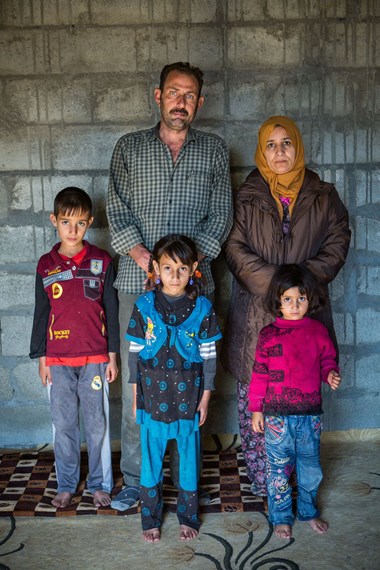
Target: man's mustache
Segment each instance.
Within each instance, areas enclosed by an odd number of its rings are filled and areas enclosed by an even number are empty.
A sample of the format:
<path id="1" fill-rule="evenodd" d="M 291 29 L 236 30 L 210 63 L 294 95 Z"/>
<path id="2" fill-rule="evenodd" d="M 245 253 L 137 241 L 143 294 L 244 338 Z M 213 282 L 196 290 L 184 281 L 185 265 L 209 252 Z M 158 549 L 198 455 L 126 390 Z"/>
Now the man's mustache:
<path id="1" fill-rule="evenodd" d="M 187 113 L 186 109 L 172 109 L 170 112 L 170 114 L 174 113 L 179 114 L 177 113 L 182 114 L 184 114 L 182 115 L 188 116 L 188 111 Z"/>

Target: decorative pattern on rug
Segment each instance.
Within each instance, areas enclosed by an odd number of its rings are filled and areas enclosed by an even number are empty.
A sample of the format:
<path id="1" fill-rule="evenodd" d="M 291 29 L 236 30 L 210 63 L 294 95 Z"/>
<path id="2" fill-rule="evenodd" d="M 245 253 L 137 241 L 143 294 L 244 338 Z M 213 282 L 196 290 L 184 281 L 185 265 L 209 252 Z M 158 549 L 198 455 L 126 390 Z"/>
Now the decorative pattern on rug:
<path id="1" fill-rule="evenodd" d="M 52 451 L 38 451 L 34 452 L 12 453 L 0 454 L 0 516 L 36 516 L 61 517 L 77 515 L 129 515 L 139 513 L 139 507 L 122 512 L 106 507 L 97 508 L 93 505 L 92 496 L 84 486 L 87 473 L 87 453 L 82 452 L 80 481 L 77 492 L 73 498 L 72 504 L 64 509 L 57 509 L 50 503 L 56 493 L 56 476 L 54 466 L 54 456 Z M 266 500 L 251 494 L 243 458 L 240 448 L 232 448 L 223 450 L 204 451 L 201 484 L 210 493 L 211 501 L 200 508 L 201 513 L 238 512 L 263 512 L 266 508 Z M 177 492 L 171 483 L 169 472 L 169 458 L 166 456 L 164 466 L 164 502 L 166 511 L 175 512 Z M 117 475 L 113 495 L 117 494 L 122 489 L 122 478 L 119 467 L 120 461 L 120 452 L 113 452 L 113 473 Z"/>

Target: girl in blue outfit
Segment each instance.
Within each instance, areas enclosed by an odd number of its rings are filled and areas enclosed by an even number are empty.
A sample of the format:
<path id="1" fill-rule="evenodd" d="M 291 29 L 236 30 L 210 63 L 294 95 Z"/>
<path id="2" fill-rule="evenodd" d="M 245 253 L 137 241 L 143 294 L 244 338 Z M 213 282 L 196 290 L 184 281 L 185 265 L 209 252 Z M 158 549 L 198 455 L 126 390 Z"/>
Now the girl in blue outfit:
<path id="1" fill-rule="evenodd" d="M 180 538 L 184 540 L 196 538 L 200 525 L 198 514 L 198 480 L 200 461 L 200 438 L 199 427 L 205 422 L 216 370 L 216 351 L 215 342 L 222 337 L 211 302 L 199 293 L 201 274 L 197 271 L 198 255 L 195 244 L 186 236 L 170 234 L 158 241 L 153 250 L 147 288 L 154 286 L 154 290 L 148 292 L 137 299 L 125 337 L 130 341 L 130 382 L 134 384 L 136 421 L 141 427 L 142 465 L 141 470 L 140 491 L 143 537 L 147 542 L 155 542 L 160 539 L 163 505 L 162 489 L 163 473 L 163 461 L 167 443 L 171 439 L 176 439 L 180 460 L 177 514 L 180 525 Z"/>

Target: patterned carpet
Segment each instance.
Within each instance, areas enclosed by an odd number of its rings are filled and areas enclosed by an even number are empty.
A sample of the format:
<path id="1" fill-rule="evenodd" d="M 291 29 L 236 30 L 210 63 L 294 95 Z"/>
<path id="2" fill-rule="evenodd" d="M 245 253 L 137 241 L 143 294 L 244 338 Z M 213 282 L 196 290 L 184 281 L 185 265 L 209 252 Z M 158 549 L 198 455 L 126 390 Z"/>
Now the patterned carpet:
<path id="1" fill-rule="evenodd" d="M 0 516 L 33 516 L 64 517 L 78 515 L 129 515 L 138 513 L 138 507 L 125 512 L 120 512 L 107 507 L 95 508 L 92 502 L 92 497 L 85 488 L 85 482 L 87 471 L 87 454 L 83 451 L 81 461 L 81 477 L 77 492 L 70 506 L 64 509 L 57 509 L 50 503 L 56 493 L 56 478 L 53 451 L 40 451 L 0 454 Z M 266 500 L 252 495 L 242 455 L 240 448 L 232 445 L 227 449 L 221 450 L 217 440 L 216 450 L 204 451 L 201 486 L 206 487 L 212 499 L 209 504 L 201 507 L 201 513 L 240 512 L 262 512 L 266 510 Z M 170 482 L 168 459 L 166 456 L 164 467 L 164 499 L 166 511 L 175 512 L 177 491 Z M 121 489 L 122 479 L 119 467 L 121 453 L 113 452 L 113 470 L 115 477 L 114 496 Z"/>

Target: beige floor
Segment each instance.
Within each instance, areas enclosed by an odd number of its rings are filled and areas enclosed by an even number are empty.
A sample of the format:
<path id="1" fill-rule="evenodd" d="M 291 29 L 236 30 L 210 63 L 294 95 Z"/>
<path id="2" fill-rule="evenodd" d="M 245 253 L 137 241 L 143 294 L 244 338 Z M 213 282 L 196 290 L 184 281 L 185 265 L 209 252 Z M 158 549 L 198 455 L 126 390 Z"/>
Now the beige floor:
<path id="1" fill-rule="evenodd" d="M 185 542 L 178 541 L 178 527 L 175 515 L 168 515 L 164 522 L 161 542 L 153 545 L 145 544 L 141 539 L 139 516 L 120 517 L 110 516 L 93 517 L 89 516 L 52 519 L 45 518 L 15 517 L 15 530 L 7 541 L 6 537 L 11 530 L 11 519 L 0 517 L 0 570 L 38 569 L 113 570 L 198 569 L 247 570 L 298 570 L 380 570 L 380 430 L 327 434 L 323 435 L 322 456 L 325 477 L 320 492 L 320 504 L 324 518 L 331 524 L 326 536 L 316 536 L 307 524 L 296 522 L 293 529 L 294 542 L 281 541 L 272 534 L 266 518 L 261 513 L 241 514 L 237 513 L 205 515 L 200 535 L 195 541 Z M 16 552 L 22 543 L 24 548 Z"/>

